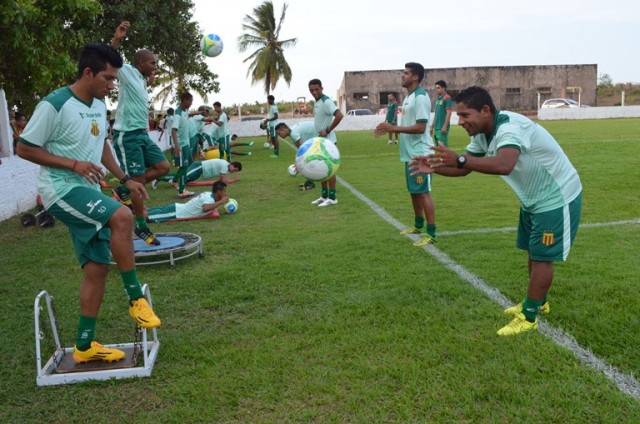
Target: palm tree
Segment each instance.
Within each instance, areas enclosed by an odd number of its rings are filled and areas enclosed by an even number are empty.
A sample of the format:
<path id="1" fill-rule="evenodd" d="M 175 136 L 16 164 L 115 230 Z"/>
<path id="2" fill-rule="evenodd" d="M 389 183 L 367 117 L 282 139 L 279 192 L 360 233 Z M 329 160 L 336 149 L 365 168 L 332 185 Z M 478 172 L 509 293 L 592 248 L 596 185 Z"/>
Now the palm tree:
<path id="1" fill-rule="evenodd" d="M 281 77 L 289 86 L 292 76 L 291 69 L 284 56 L 284 49 L 297 44 L 297 39 L 293 38 L 282 41 L 278 39 L 288 5 L 284 4 L 279 21 L 276 26 L 273 3 L 268 0 L 253 9 L 253 16 L 247 14 L 243 20 L 242 28 L 246 32 L 238 38 L 238 47 L 240 52 L 244 52 L 251 48 L 257 48 L 251 55 L 245 58 L 243 62 L 251 61 L 247 71 L 247 76 L 251 73 L 251 81 L 254 85 L 261 81 L 264 81 L 264 90 L 267 95 L 274 89 Z"/>

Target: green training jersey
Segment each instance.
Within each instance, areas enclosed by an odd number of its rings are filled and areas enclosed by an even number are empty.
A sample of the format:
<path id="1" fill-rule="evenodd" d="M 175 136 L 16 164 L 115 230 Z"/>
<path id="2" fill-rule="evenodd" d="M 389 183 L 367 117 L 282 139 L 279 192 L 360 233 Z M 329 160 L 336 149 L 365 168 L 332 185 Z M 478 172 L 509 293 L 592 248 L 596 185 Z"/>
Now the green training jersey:
<path id="1" fill-rule="evenodd" d="M 327 96 L 323 94 L 320 99 L 316 100 L 314 106 L 314 123 L 316 131 L 316 135 L 322 131 L 326 130 L 332 122 L 334 116 L 339 110 L 333 101 Z M 334 130 L 327 137 L 336 143 L 337 140 Z"/>
<path id="2" fill-rule="evenodd" d="M 314 122 L 310 121 L 306 121 L 304 122 L 300 122 L 291 127 L 289 136 L 296 144 L 299 140 L 302 144 L 303 143 L 308 140 L 317 136 L 318 132 L 316 131 Z"/>
<path id="3" fill-rule="evenodd" d="M 44 98 L 37 106 L 32 116 L 20 137 L 21 141 L 28 145 L 41 147 L 51 154 L 79 161 L 91 162 L 101 166 L 101 160 L 107 132 L 106 106 L 103 99 L 94 99 L 88 104 L 74 95 L 69 86 L 56 90 Z M 77 186 L 100 188 L 98 184 L 90 184 L 86 179 L 67 168 L 41 166 L 38 181 L 38 190 L 46 209 Z"/>
<path id="4" fill-rule="evenodd" d="M 190 145 L 190 120 L 188 115 L 188 111 L 178 108 L 175 110 L 172 130 L 178 130 L 178 139 L 179 147 L 185 147 Z"/>
<path id="5" fill-rule="evenodd" d="M 395 101 L 393 102 L 389 102 L 387 106 L 386 121 L 387 122 L 389 123 L 396 122 L 397 116 L 396 118 L 397 113 L 397 109 L 398 105 Z"/>
<path id="6" fill-rule="evenodd" d="M 194 133 L 190 134 L 191 137 L 195 136 L 196 134 L 200 134 L 204 132 L 205 123 L 204 118 L 203 116 L 198 114 L 191 117 L 190 119 L 192 122 L 194 126 Z"/>
<path id="7" fill-rule="evenodd" d="M 272 119 L 278 115 L 278 108 L 276 104 L 275 103 L 272 105 L 270 105 L 268 115 L 268 119 Z M 279 119 L 276 119 L 272 121 L 268 121 L 268 126 L 271 128 L 275 128 L 275 126 L 279 123 Z"/>
<path id="8" fill-rule="evenodd" d="M 201 162 L 203 176 L 203 179 L 209 179 L 223 175 L 227 175 L 229 168 L 229 162 L 225 160 L 221 159 L 212 159 L 208 160 L 205 160 Z"/>
<path id="9" fill-rule="evenodd" d="M 581 192 L 582 188 L 579 175 L 558 143 L 544 128 L 525 117 L 514 112 L 496 111 L 493 132 L 489 140 L 483 132 L 473 136 L 467 150 L 471 155 L 495 157 L 499 149 L 508 147 L 518 149 L 520 154 L 515 166 L 509 175 L 502 176 L 506 183 L 513 189 L 520 201 L 523 209 L 528 212 L 538 213 L 560 208 L 574 200 Z"/>
<path id="10" fill-rule="evenodd" d="M 449 94 L 445 93 L 444 95 L 437 98 L 435 102 L 434 113 L 434 129 L 439 130 L 443 127 L 446 119 L 447 110 L 452 110 L 453 102 Z M 450 130 L 450 124 L 447 128 L 447 132 Z"/>
<path id="11" fill-rule="evenodd" d="M 429 97 L 426 95 L 426 91 L 421 87 L 416 87 L 415 90 L 404 99 L 401 118 L 399 126 L 412 126 L 418 123 L 424 122 L 426 124 L 424 133 L 414 134 L 400 133 L 400 143 L 399 147 L 400 153 L 400 160 L 403 162 L 409 162 L 412 157 L 426 154 L 430 152 L 429 147 L 433 145 L 432 139 L 429 134 L 429 121 L 431 107 Z"/>
<path id="12" fill-rule="evenodd" d="M 130 131 L 149 128 L 149 102 L 147 88 L 147 80 L 135 67 L 129 64 L 125 64 L 118 71 L 117 75 L 118 81 L 118 103 L 115 118 L 114 129 L 120 131 Z"/>

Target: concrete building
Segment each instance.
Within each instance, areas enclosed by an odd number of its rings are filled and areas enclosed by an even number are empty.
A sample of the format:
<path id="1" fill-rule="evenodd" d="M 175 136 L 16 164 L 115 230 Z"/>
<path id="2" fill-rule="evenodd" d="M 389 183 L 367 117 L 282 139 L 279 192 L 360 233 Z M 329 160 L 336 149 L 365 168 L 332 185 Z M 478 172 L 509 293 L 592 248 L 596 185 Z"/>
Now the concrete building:
<path id="1" fill-rule="evenodd" d="M 579 65 L 510 66 L 425 69 L 425 77 L 422 83 L 431 98 L 435 98 L 434 83 L 439 80 L 446 80 L 448 93 L 453 97 L 463 88 L 473 85 L 478 85 L 487 89 L 492 96 L 497 108 L 509 110 L 536 110 L 543 101 L 550 98 L 571 98 L 584 104 L 594 106 L 596 100 L 597 64 L 583 64 Z M 402 68 L 397 70 L 355 71 L 346 72 L 337 93 L 338 105 L 343 114 L 352 109 L 371 109 L 374 113 L 387 105 L 387 95 L 392 92 L 400 101 L 406 97 L 406 92 L 401 85 Z"/>

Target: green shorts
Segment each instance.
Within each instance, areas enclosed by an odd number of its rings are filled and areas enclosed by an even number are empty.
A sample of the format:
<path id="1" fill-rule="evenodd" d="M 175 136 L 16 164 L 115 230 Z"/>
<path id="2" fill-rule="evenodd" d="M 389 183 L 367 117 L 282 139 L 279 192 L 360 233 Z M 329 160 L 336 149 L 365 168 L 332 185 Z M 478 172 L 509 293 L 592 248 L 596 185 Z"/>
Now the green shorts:
<path id="1" fill-rule="evenodd" d="M 171 152 L 173 158 L 174 166 L 180 168 L 184 167 L 188 167 L 193 161 L 193 157 L 191 153 L 191 149 L 190 145 L 187 145 L 180 148 L 181 152 L 180 156 L 176 156 L 172 147 Z"/>
<path id="2" fill-rule="evenodd" d="M 436 143 L 436 145 L 441 145 L 448 146 L 448 131 L 444 134 L 439 130 L 441 129 L 435 129 L 434 132 L 434 136 Z"/>
<path id="3" fill-rule="evenodd" d="M 411 175 L 411 171 L 409 168 L 409 163 L 405 163 L 405 172 L 407 188 L 410 194 L 416 194 L 431 193 L 431 174 L 423 174 Z"/>
<path id="4" fill-rule="evenodd" d="M 146 130 L 141 130 L 143 129 L 125 132 L 113 130 L 113 143 L 117 158 L 123 171 L 131 176 L 139 176 L 144 175 L 145 170 L 155 164 L 165 161 L 166 159 L 162 151 L 149 137 Z"/>
<path id="5" fill-rule="evenodd" d="M 275 127 L 277 125 L 270 126 L 272 125 L 268 125 L 267 128 L 267 129 L 269 136 L 270 139 L 273 139 L 279 136 L 278 135 L 276 132 Z"/>
<path id="6" fill-rule="evenodd" d="M 520 215 L 516 247 L 528 251 L 532 260 L 541 261 L 565 261 L 575 238 L 578 229 L 581 213 L 582 198 L 581 194 L 568 205 L 557 209 L 540 213 L 531 213 L 520 210 Z"/>
<path id="7" fill-rule="evenodd" d="M 196 135 L 190 138 L 190 147 L 192 154 L 192 156 L 196 154 L 197 153 L 199 149 L 198 148 L 200 138 L 198 134 L 196 134 Z"/>
<path id="8" fill-rule="evenodd" d="M 176 206 L 174 202 L 170 204 L 165 206 L 149 208 L 148 213 L 148 218 L 150 222 L 154 223 L 158 223 L 168 221 L 176 218 Z"/>
<path id="9" fill-rule="evenodd" d="M 102 264 L 110 264 L 110 240 L 111 230 L 105 225 L 118 208 L 123 207 L 120 203 L 96 190 L 88 187 L 76 187 L 51 206 L 47 211 L 66 225 L 70 232 L 77 258 L 82 267 L 90 261 Z"/>

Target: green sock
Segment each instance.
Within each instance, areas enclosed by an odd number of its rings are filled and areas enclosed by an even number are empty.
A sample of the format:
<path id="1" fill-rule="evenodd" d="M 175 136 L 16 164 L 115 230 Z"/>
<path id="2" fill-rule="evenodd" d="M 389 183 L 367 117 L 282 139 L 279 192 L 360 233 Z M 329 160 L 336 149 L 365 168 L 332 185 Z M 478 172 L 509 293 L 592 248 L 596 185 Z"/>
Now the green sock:
<path id="1" fill-rule="evenodd" d="M 140 230 L 141 229 L 145 229 L 148 227 L 145 219 L 143 215 L 142 217 L 135 216 L 134 220 L 135 224 L 135 227 Z"/>
<path id="2" fill-rule="evenodd" d="M 328 197 L 329 193 L 328 187 L 322 187 L 321 192 L 321 197 L 326 198 Z"/>
<path id="3" fill-rule="evenodd" d="M 85 351 L 91 346 L 91 342 L 94 340 L 95 336 L 96 323 L 97 319 L 96 317 L 91 317 L 80 315 L 79 323 L 77 329 L 77 333 L 76 346 L 78 350 Z"/>
<path id="4" fill-rule="evenodd" d="M 435 240 L 436 238 L 436 225 L 434 224 L 427 224 L 426 231 L 426 233 L 430 236 Z"/>
<path id="5" fill-rule="evenodd" d="M 173 174 L 168 174 L 164 176 L 162 176 L 157 178 L 158 181 L 162 181 L 167 182 L 172 181 L 175 175 Z"/>
<path id="6" fill-rule="evenodd" d="M 181 167 L 177 173 L 175 179 L 174 177 L 174 181 L 175 183 L 177 178 L 178 187 L 178 191 L 181 195 L 185 189 L 186 183 L 186 178 L 187 168 L 183 167 Z"/>
<path id="7" fill-rule="evenodd" d="M 421 229 L 425 226 L 424 225 L 425 220 L 423 216 L 415 216 L 414 219 L 414 224 L 416 229 Z"/>
<path id="8" fill-rule="evenodd" d="M 279 156 L 279 150 L 274 150 L 274 155 Z"/>
<path id="9" fill-rule="evenodd" d="M 522 311 L 527 321 L 531 322 L 535 322 L 537 316 L 544 301 L 537 301 L 526 297 L 522 305 Z"/>
<path id="10" fill-rule="evenodd" d="M 140 298 L 144 296 L 143 295 L 142 288 L 137 276 L 136 268 L 125 272 L 121 272 L 121 276 L 123 281 L 124 288 L 130 302 L 131 302 Z"/>
<path id="11" fill-rule="evenodd" d="M 330 189 L 329 192 L 329 198 L 333 200 L 337 199 L 336 198 L 336 190 L 334 189 Z"/>

